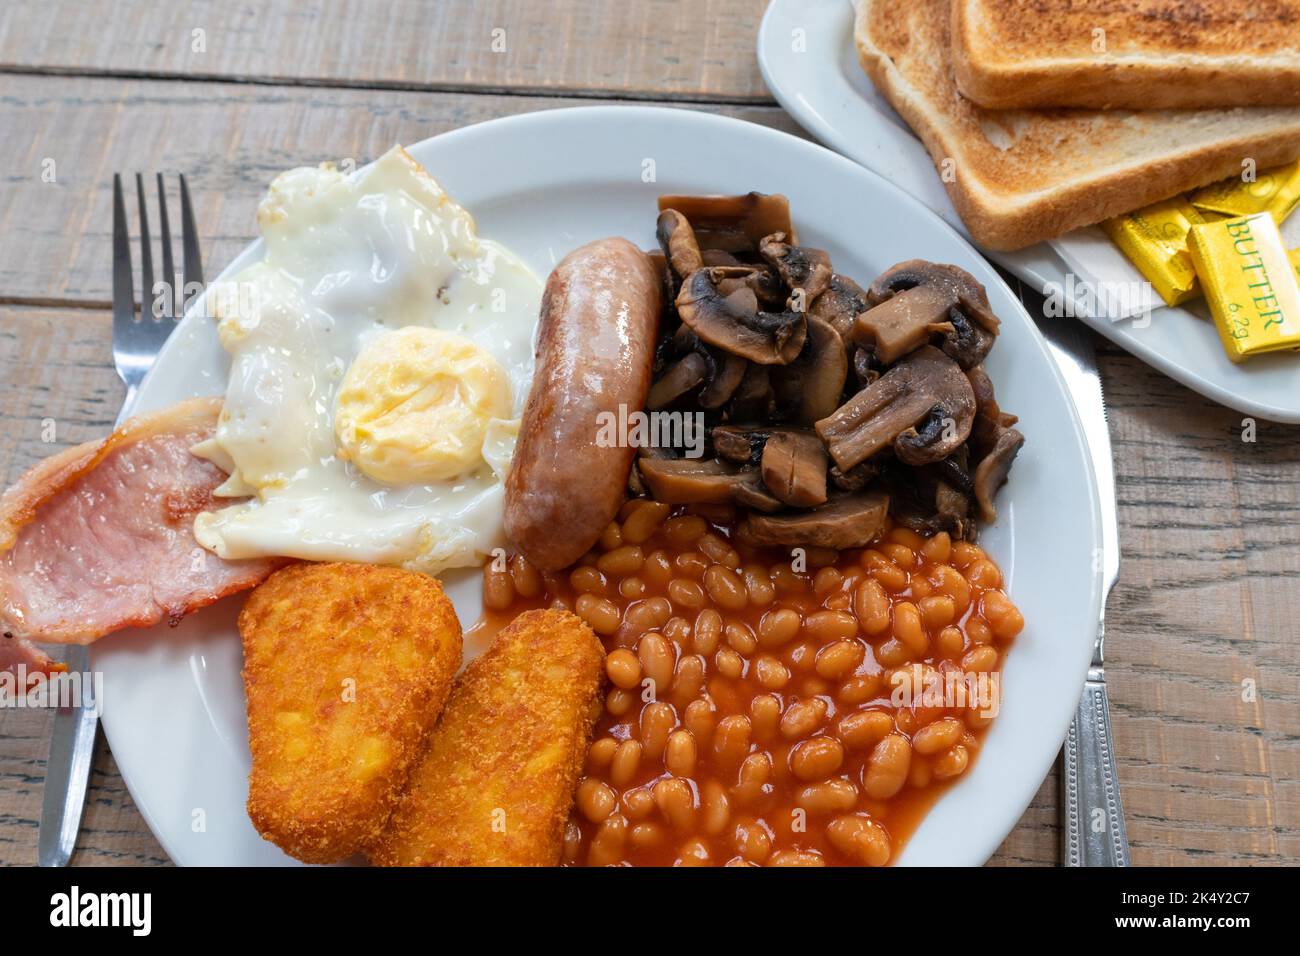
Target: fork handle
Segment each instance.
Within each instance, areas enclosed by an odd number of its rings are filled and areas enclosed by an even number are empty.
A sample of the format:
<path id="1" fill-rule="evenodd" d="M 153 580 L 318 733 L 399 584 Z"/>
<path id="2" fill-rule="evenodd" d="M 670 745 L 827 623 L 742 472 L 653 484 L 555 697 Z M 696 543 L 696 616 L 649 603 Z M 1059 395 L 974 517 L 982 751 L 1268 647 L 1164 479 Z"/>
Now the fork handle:
<path id="1" fill-rule="evenodd" d="M 1108 699 L 1104 679 L 1100 671 L 1092 670 L 1065 741 L 1062 763 L 1063 792 L 1062 835 L 1063 865 L 1071 867 L 1129 866 L 1129 849 L 1111 739 Z"/>

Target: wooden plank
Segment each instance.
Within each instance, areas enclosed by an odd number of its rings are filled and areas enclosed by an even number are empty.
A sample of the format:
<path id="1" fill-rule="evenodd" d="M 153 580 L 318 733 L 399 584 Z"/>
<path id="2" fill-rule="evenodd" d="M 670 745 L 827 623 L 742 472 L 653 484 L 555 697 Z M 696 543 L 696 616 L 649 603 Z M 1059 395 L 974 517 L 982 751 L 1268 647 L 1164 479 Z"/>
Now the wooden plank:
<path id="1" fill-rule="evenodd" d="M 1044 781 L 1035 797 L 1012 832 L 989 861 L 989 866 L 1056 866 L 1059 861 L 1059 775 L 1054 771 Z"/>
<path id="2" fill-rule="evenodd" d="M 1259 422 L 1254 443 L 1241 442 L 1241 416 L 1200 398 L 1115 348 L 1102 344 L 1101 359 L 1115 447 L 1124 555 L 1121 582 L 1110 603 L 1108 663 L 1116 747 L 1135 864 L 1275 864 L 1295 859 L 1300 841 L 1300 748 L 1293 729 L 1300 725 L 1300 651 L 1293 624 L 1300 616 L 1300 502 L 1298 429 Z M 51 449 L 41 428 L 53 420 L 56 446 L 87 440 L 109 428 L 122 392 L 109 363 L 111 323 L 105 310 L 0 306 L 0 406 L 7 418 L 0 440 L 0 476 L 9 481 Z M 34 855 L 48 716 L 28 711 L 0 711 L 0 863 L 30 862 Z M 133 809 L 106 754 L 100 754 L 81 862 L 158 861 L 162 853 Z M 991 863 L 1053 865 L 1058 859 L 1058 788 L 1054 774 Z M 1255 680 L 1256 700 L 1242 700 L 1245 679 Z"/>
<path id="3" fill-rule="evenodd" d="M 1252 441 L 1243 441 L 1243 416 L 1177 386 L 1132 357 L 1107 344 L 1101 359 L 1116 459 L 1124 566 L 1108 615 L 1107 670 L 1121 780 L 1135 862 L 1164 865 L 1283 862 L 1285 842 L 1300 835 L 1300 803 L 1287 785 L 1300 777 L 1300 749 L 1295 736 L 1300 699 L 1300 651 L 1295 622 L 1300 616 L 1300 491 L 1300 429 L 1259 421 Z"/>
<path id="4" fill-rule="evenodd" d="M 0 7 L 0 67 L 67 71 L 435 90 L 492 89 L 568 95 L 771 102 L 755 58 L 757 27 L 768 0 L 639 0 L 635 3 L 587 0 L 559 4 L 522 0 L 387 0 L 383 3 L 328 0 L 157 3 L 146 0 L 118 0 L 110 5 L 79 0 L 12 0 Z"/>
<path id="5" fill-rule="evenodd" d="M 73 302 L 108 304 L 111 293 L 111 184 L 113 172 L 184 171 L 191 181 L 207 274 L 214 277 L 255 235 L 255 207 L 273 177 L 294 166 L 351 158 L 360 163 L 381 154 L 394 143 L 412 143 L 441 132 L 499 116 L 590 103 L 541 97 L 287 88 L 235 84 L 6 76 L 0 104 L 0 130 L 21 130 L 23 134 L 0 137 L 0 165 L 9 177 L 0 193 L 0 300 L 45 304 Z M 710 107 L 708 109 L 793 132 L 799 128 L 777 107 Z M 172 196 L 173 222 L 178 218 L 176 195 Z"/>
<path id="6" fill-rule="evenodd" d="M 45 766 L 52 715 L 51 711 L 0 711 L 0 866 L 34 866 L 37 861 L 37 843 Z M 101 734 L 96 747 L 78 847 L 71 862 L 77 866 L 168 865 L 170 861 L 149 830 L 132 799 Z"/>
<path id="7" fill-rule="evenodd" d="M 0 306 L 0 417 L 0 476 L 8 485 L 27 467 L 59 448 L 102 437 L 113 425 L 124 391 L 111 365 L 111 317 L 103 310 L 74 309 L 59 311 Z M 34 865 L 52 711 L 2 708 L 0 712 L 0 865 Z M 73 862 L 78 865 L 166 864 L 167 857 L 145 825 L 101 736 L 96 750 L 79 848 Z"/>

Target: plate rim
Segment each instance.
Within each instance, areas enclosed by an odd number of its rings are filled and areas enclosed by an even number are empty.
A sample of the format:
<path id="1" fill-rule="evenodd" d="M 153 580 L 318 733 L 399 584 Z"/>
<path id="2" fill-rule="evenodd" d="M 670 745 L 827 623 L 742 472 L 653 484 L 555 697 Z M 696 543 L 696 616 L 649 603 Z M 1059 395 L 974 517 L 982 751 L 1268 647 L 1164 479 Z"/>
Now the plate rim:
<path id="1" fill-rule="evenodd" d="M 820 153 L 825 162 L 841 166 L 846 175 L 871 178 L 882 190 L 891 191 L 932 228 L 937 227 L 959 242 L 987 274 L 986 284 L 995 284 L 1024 318 L 1032 348 L 1037 350 L 1060 394 L 1068 416 L 1070 436 L 1089 466 L 1082 477 L 1086 488 L 1087 524 L 1093 547 L 1101 547 L 1100 501 L 1091 453 L 1078 412 L 1059 367 L 1052 358 L 1043 335 L 1001 277 L 967 239 L 922 202 L 881 175 L 824 146 L 777 129 L 694 108 L 622 104 L 603 104 L 542 109 L 490 119 L 438 133 L 405 147 L 413 153 L 436 141 L 453 142 L 501 129 L 524 128 L 537 123 L 566 122 L 578 123 L 615 113 L 631 118 L 712 127 L 722 135 L 738 132 Z M 991 813 L 984 823 L 1004 820 L 985 832 L 983 839 L 973 838 L 969 866 L 985 862 L 1014 828 L 1056 760 L 1059 745 L 1032 765 L 1036 785 L 1000 805 L 1001 813 Z M 169 353 L 183 347 L 183 330 L 205 319 L 206 290 L 192 302 L 140 387 L 146 399 L 157 370 L 167 364 Z M 149 800 L 143 800 L 126 767 L 119 761 L 119 771 L 132 798 L 151 831 L 173 862 L 184 865 L 166 829 L 159 827 Z M 259 236 L 238 253 L 209 286 L 230 277 L 260 253 L 264 242 Z M 1101 577 L 1090 577 L 1089 621 L 1099 620 L 1103 599 Z M 1054 738 L 1063 742 L 1074 708 L 1055 721 Z M 102 720 L 106 737 L 112 748 L 114 710 L 108 702 Z M 111 652 L 96 643 L 91 646 L 91 666 L 96 668 L 96 659 Z M 1086 666 L 1075 677 L 1080 694 L 1086 678 Z M 905 848 L 900 865 L 908 865 Z"/>

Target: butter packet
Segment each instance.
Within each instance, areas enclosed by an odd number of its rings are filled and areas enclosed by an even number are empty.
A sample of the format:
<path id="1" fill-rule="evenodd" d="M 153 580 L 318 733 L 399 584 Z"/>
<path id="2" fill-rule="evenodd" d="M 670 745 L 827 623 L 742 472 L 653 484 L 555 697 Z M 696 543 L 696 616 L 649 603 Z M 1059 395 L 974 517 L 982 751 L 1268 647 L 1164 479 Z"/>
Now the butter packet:
<path id="1" fill-rule="evenodd" d="M 1250 356 L 1279 350 L 1300 348 L 1300 290 L 1295 261 L 1285 250 L 1276 221 L 1268 212 L 1192 226 L 1189 238 L 1190 254 L 1225 350 L 1232 361 L 1241 362 Z"/>
<path id="2" fill-rule="evenodd" d="M 1200 292 L 1187 244 L 1189 231 L 1192 226 L 1207 223 L 1217 217 L 1207 216 L 1182 197 L 1175 197 L 1103 222 L 1100 226 L 1149 282 L 1167 305 L 1174 306 L 1197 296 Z"/>
<path id="3" fill-rule="evenodd" d="M 1191 194 L 1188 200 L 1201 211 L 1234 217 L 1247 216 L 1262 212 L 1269 212 L 1279 225 L 1292 213 L 1300 202 L 1300 160 L 1284 166 L 1271 168 L 1260 173 L 1255 182 L 1243 182 L 1238 176 L 1205 187 Z"/>

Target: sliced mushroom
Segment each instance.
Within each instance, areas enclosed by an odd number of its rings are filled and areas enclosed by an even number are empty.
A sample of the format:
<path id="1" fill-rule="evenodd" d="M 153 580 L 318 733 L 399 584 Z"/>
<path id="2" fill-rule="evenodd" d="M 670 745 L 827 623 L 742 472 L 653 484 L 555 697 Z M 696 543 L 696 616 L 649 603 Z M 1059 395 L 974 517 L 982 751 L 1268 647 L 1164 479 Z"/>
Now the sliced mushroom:
<path id="1" fill-rule="evenodd" d="M 854 350 L 851 364 L 855 378 L 860 388 L 866 387 L 878 379 L 883 372 L 883 366 L 878 361 L 870 348 L 856 347 Z"/>
<path id="2" fill-rule="evenodd" d="M 741 383 L 727 407 L 727 416 L 731 422 L 738 424 L 762 424 L 772 420 L 775 400 L 770 378 L 770 367 L 750 363 L 747 368 Z"/>
<path id="3" fill-rule="evenodd" d="M 629 470 L 629 475 L 627 485 L 627 494 L 631 497 L 642 497 L 648 495 L 649 492 L 641 478 L 638 468 L 634 467 Z"/>
<path id="4" fill-rule="evenodd" d="M 736 301 L 744 289 L 725 297 L 717 290 L 715 269 L 699 269 L 684 282 L 675 303 L 682 322 L 704 341 L 761 365 L 787 365 L 798 356 L 807 335 L 807 317 L 798 313 L 773 313 L 750 310 Z"/>
<path id="5" fill-rule="evenodd" d="M 670 459 L 646 457 L 638 459 L 637 466 L 642 481 L 656 500 L 670 504 L 716 504 L 740 500 L 749 507 L 765 510 L 776 510 L 782 503 L 762 489 L 757 467 L 738 468 L 734 465 L 717 459 Z"/>
<path id="6" fill-rule="evenodd" d="M 770 493 L 759 478 L 747 469 L 746 473 L 746 480 L 733 485 L 733 497 L 736 503 L 753 510 L 768 513 L 781 511 L 785 506 L 783 502 Z"/>
<path id="7" fill-rule="evenodd" d="M 981 521 L 991 523 L 996 520 L 997 514 L 993 499 L 997 491 L 1006 481 L 1013 461 L 1024 443 L 1024 436 L 1014 428 L 1004 428 L 1000 433 L 992 450 L 976 466 L 973 478 L 974 491 Z"/>
<path id="8" fill-rule="evenodd" d="M 654 357 L 654 380 L 646 408 L 672 407 L 689 413 L 708 426 L 707 459 L 681 458 L 673 447 L 641 449 L 628 487 L 668 504 L 690 505 L 728 521 L 740 514 L 736 538 L 756 545 L 862 547 L 880 536 L 891 513 L 903 526 L 927 533 L 944 531 L 961 540 L 975 537 L 978 518 L 994 520 L 993 500 L 1025 438 L 1010 427 L 1017 420 L 1000 409 L 982 364 L 999 328 L 982 285 L 960 268 L 913 260 L 897 264 L 866 290 L 833 270 L 827 253 L 798 245 L 784 197 L 749 196 L 661 197 L 655 260 L 672 294 Z"/>
<path id="9" fill-rule="evenodd" d="M 838 488 L 844 491 L 853 492 L 859 491 L 866 487 L 870 482 L 879 476 L 881 469 L 878 458 L 875 460 L 863 461 L 845 473 L 838 466 L 832 465 L 828 472 L 831 482 Z"/>
<path id="10" fill-rule="evenodd" d="M 681 356 L 691 351 L 698 350 L 702 344 L 700 339 L 689 326 L 682 324 L 675 329 L 670 338 L 676 356 Z"/>
<path id="11" fill-rule="evenodd" d="M 932 346 L 923 346 L 895 364 L 876 382 L 864 389 L 830 416 L 817 422 L 816 428 L 838 466 L 845 472 L 890 445 L 900 461 L 913 466 L 941 460 L 962 444 L 969 436 L 975 412 L 975 401 L 969 380 L 954 361 Z"/>
<path id="12" fill-rule="evenodd" d="M 656 235 L 661 248 L 677 277 L 683 280 L 704 266 L 700 249 L 690 222 L 681 212 L 675 209 L 665 209 L 659 215 L 656 226 Z"/>
<path id="13" fill-rule="evenodd" d="M 758 464 L 761 459 L 762 451 L 764 446 L 773 433 L 773 429 L 763 428 L 748 428 L 729 424 L 716 426 L 710 431 L 710 437 L 714 450 L 720 457 L 738 464 Z"/>
<path id="14" fill-rule="evenodd" d="M 936 485 L 934 498 L 935 510 L 928 529 L 932 532 L 946 531 L 952 536 L 958 539 L 965 539 L 971 536 L 975 526 L 970 518 L 971 503 L 970 498 L 965 492 L 943 481 L 938 481 Z"/>
<path id="15" fill-rule="evenodd" d="M 1015 424 L 1018 420 L 1017 416 L 1002 412 L 995 397 L 993 383 L 981 365 L 967 370 L 967 376 L 971 383 L 976 402 L 976 416 L 973 424 L 970 444 L 977 458 L 983 458 L 991 452 L 997 441 L 1002 429 Z"/>
<path id="16" fill-rule="evenodd" d="M 643 480 L 656 500 L 671 504 L 717 503 L 732 501 L 732 487 L 738 479 L 739 469 L 716 459 L 668 459 L 647 457 L 638 459 L 637 466 Z"/>
<path id="17" fill-rule="evenodd" d="M 946 321 L 951 305 L 949 297 L 942 291 L 930 286 L 921 285 L 902 291 L 858 316 L 854 324 L 851 336 L 854 340 L 872 345 L 875 356 L 880 362 L 891 364 L 909 352 L 931 341 L 936 335 L 954 333 L 953 323 Z"/>
<path id="18" fill-rule="evenodd" d="M 682 213 L 692 225 L 700 250 L 719 250 L 735 253 L 755 253 L 762 238 L 776 232 L 785 232 L 793 243 L 798 241 L 791 221 L 788 199 L 784 196 L 752 192 L 744 195 L 685 196 L 667 195 L 659 197 L 659 210 L 675 209 Z"/>
<path id="19" fill-rule="evenodd" d="M 924 502 L 920 501 L 922 488 L 915 488 L 906 502 L 891 507 L 891 513 L 898 522 L 911 530 L 928 534 L 945 532 L 955 539 L 961 540 L 973 537 L 975 525 L 971 518 L 971 499 L 967 494 L 943 481 L 924 486 L 929 499 Z"/>
<path id="20" fill-rule="evenodd" d="M 808 331 L 804 346 L 797 359 L 789 365 L 772 367 L 771 380 L 778 402 L 791 410 L 793 421 L 809 426 L 833 413 L 840 403 L 848 373 L 848 360 L 844 344 L 837 332 L 826 321 L 811 316 L 807 318 Z"/>
<path id="21" fill-rule="evenodd" d="M 943 531 L 958 539 L 972 538 L 976 526 L 972 517 L 972 495 L 969 490 L 970 482 L 959 460 L 964 449 L 942 462 L 916 469 L 892 470 L 886 480 L 891 492 L 891 515 L 900 523 L 914 531 L 931 534 Z M 959 485 L 952 483 L 949 478 L 958 476 Z"/>
<path id="22" fill-rule="evenodd" d="M 885 493 L 875 492 L 836 498 L 813 510 L 796 514 L 768 516 L 751 514 L 744 519 L 738 529 L 740 539 L 750 544 L 786 546 L 809 545 L 840 550 L 865 546 L 875 539 L 883 530 L 889 509 L 889 498 Z"/>
<path id="23" fill-rule="evenodd" d="M 901 293 L 924 285 L 946 297 L 949 303 L 946 317 L 953 329 L 942 336 L 942 349 L 965 369 L 980 363 L 991 349 L 999 329 L 999 321 L 990 308 L 985 289 L 973 276 L 958 267 L 919 260 L 909 260 L 898 264 L 880 275 L 872 284 L 867 294 L 870 305 L 876 306 Z"/>
<path id="24" fill-rule="evenodd" d="M 929 467 L 938 479 L 947 483 L 966 494 L 973 494 L 973 484 L 968 465 L 969 456 L 968 451 L 968 446 L 962 446 L 953 454 Z"/>
<path id="25" fill-rule="evenodd" d="M 705 358 L 697 352 L 690 352 L 666 370 L 661 377 L 652 384 L 646 399 L 646 407 L 651 410 L 662 409 L 697 387 L 705 380 L 709 370 L 708 364 Z"/>
<path id="26" fill-rule="evenodd" d="M 748 315 L 757 314 L 760 310 L 757 294 L 752 288 L 746 285 L 735 286 L 730 292 L 723 293 L 720 288 L 719 291 L 727 305 L 738 314 Z"/>
<path id="27" fill-rule="evenodd" d="M 809 311 L 811 306 L 829 286 L 832 274 L 830 258 L 824 251 L 790 244 L 785 233 L 775 233 L 764 238 L 759 244 L 759 253 L 776 271 L 785 285 L 791 289 L 791 295 L 785 306 L 792 311 Z"/>
<path id="28" fill-rule="evenodd" d="M 805 508 L 824 504 L 827 499 L 827 456 L 825 447 L 817 436 L 811 433 L 782 432 L 771 435 L 764 446 L 761 461 L 761 474 L 764 485 L 774 496 L 791 506 Z"/>
<path id="29" fill-rule="evenodd" d="M 715 267 L 748 267 L 737 257 L 733 254 L 719 249 L 709 249 L 701 251 L 704 266 Z"/>
<path id="30" fill-rule="evenodd" d="M 669 366 L 675 362 L 682 352 L 677 343 L 675 335 L 669 334 L 662 334 L 656 344 L 652 362 L 652 375 L 658 377 Z"/>
<path id="31" fill-rule="evenodd" d="M 699 393 L 698 400 L 700 407 L 709 410 L 720 408 L 733 396 L 743 380 L 748 363 L 744 358 L 731 353 L 702 346 L 701 351 L 705 356 L 709 367 L 704 386 Z"/>
<path id="32" fill-rule="evenodd" d="M 768 267 L 761 265 L 745 265 L 718 266 L 719 271 L 714 274 L 721 277 L 717 283 L 718 291 L 726 297 L 739 289 L 747 289 L 754 294 L 756 302 L 766 310 L 780 310 L 784 308 L 787 298 L 785 287 L 777 274 Z"/>
<path id="33" fill-rule="evenodd" d="M 856 317 L 870 307 L 866 291 L 850 278 L 833 272 L 828 288 L 812 303 L 809 313 L 830 323 L 845 341 L 849 341 L 849 335 Z"/>

